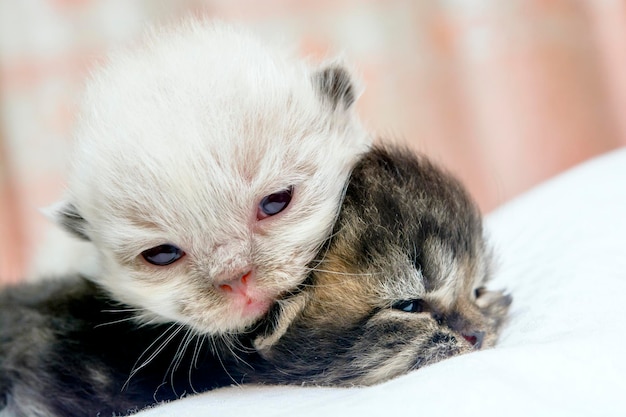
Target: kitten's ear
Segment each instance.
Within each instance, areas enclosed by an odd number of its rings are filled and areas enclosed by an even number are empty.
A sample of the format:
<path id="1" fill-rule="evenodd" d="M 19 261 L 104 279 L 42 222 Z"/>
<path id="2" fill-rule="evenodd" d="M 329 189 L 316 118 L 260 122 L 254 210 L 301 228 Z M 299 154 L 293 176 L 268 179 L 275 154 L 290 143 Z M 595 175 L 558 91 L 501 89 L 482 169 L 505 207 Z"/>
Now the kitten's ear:
<path id="1" fill-rule="evenodd" d="M 62 201 L 54 205 L 43 210 L 44 214 L 64 229 L 80 239 L 88 241 L 90 240 L 86 232 L 87 227 L 87 222 L 81 215 L 72 203 L 66 201 Z"/>
<path id="2" fill-rule="evenodd" d="M 326 66 L 321 68 L 313 74 L 313 82 L 321 98 L 325 101 L 330 104 L 333 110 L 342 109 L 349 109 L 354 103 L 358 95 L 354 82 L 348 70 L 344 67 L 337 63 L 331 63 Z"/>

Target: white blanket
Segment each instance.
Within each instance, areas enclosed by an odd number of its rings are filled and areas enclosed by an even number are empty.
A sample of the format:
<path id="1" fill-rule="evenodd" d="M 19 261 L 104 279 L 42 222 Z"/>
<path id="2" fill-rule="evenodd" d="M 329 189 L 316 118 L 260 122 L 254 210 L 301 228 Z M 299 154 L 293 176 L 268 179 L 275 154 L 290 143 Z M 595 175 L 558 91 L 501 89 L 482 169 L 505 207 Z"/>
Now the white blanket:
<path id="1" fill-rule="evenodd" d="M 450 359 L 377 386 L 351 389 L 254 386 L 230 387 L 190 397 L 141 412 L 139 417 L 244 416 L 428 416 L 626 416 L 626 235 L 626 148 L 584 164 L 534 189 L 488 216 L 486 226 L 499 258 L 499 268 L 489 287 L 507 288 L 514 298 L 510 319 L 496 348 Z"/>

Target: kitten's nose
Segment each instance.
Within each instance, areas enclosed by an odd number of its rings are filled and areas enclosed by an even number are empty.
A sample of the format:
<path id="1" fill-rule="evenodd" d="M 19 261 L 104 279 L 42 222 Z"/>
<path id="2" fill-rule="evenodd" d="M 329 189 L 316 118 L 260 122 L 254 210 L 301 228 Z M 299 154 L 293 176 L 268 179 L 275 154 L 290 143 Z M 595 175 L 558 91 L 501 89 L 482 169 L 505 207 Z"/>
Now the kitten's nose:
<path id="1" fill-rule="evenodd" d="M 469 342 L 475 349 L 481 349 L 485 335 L 485 331 L 473 330 L 477 328 L 464 316 L 457 312 L 450 313 L 444 317 L 444 316 L 435 312 L 432 314 L 434 319 L 438 321 L 439 325 L 444 323 L 452 330 L 461 334 L 465 340 Z"/>
<path id="2" fill-rule="evenodd" d="M 464 338 L 471 344 L 472 344 L 475 349 L 480 349 L 482 346 L 483 341 L 485 334 L 485 332 L 481 331 L 474 331 L 470 332 L 463 332 L 461 333 L 463 337 Z"/>
<path id="3" fill-rule="evenodd" d="M 215 287 L 220 290 L 228 293 L 245 294 L 247 293 L 248 286 L 255 275 L 251 269 L 242 274 L 237 273 L 227 278 L 216 279 L 214 283 Z"/>

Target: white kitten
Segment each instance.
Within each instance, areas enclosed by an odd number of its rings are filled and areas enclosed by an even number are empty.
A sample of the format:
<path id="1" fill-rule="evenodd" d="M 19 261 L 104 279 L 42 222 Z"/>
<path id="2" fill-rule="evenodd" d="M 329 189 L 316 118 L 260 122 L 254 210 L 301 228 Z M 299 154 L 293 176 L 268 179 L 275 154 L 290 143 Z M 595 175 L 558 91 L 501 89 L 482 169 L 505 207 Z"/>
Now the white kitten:
<path id="1" fill-rule="evenodd" d="M 335 63 L 314 70 L 278 49 L 266 45 L 248 33 L 220 23 L 189 21 L 179 27 L 149 34 L 138 47 L 118 53 L 89 83 L 78 127 L 67 199 L 56 208 L 56 220 L 79 237 L 92 241 L 98 250 L 101 271 L 94 279 L 117 299 L 140 309 L 137 317 L 147 321 L 178 321 L 202 333 L 223 334 L 244 330 L 265 313 L 274 299 L 302 282 L 319 247 L 330 234 L 350 170 L 359 154 L 367 149 L 370 143 L 354 112 L 355 88 L 346 70 Z"/>

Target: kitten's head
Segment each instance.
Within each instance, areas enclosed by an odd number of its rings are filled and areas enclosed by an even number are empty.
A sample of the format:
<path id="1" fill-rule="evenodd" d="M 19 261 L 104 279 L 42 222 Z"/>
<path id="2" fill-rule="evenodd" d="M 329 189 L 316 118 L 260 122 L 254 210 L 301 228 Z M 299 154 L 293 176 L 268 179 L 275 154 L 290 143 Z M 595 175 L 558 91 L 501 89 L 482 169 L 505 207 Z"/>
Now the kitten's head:
<path id="1" fill-rule="evenodd" d="M 271 365 L 281 370 L 277 380 L 305 381 L 320 384 L 372 384 L 455 355 L 494 345 L 512 298 L 502 293 L 484 289 L 490 274 L 490 255 L 484 240 L 480 214 L 460 184 L 425 160 L 397 150 L 374 149 L 360 161 L 353 172 L 332 238 L 315 265 L 316 270 L 298 295 L 282 300 L 276 309 L 276 318 L 269 332 L 256 339 L 255 345 Z"/>
<path id="2" fill-rule="evenodd" d="M 309 263 L 332 228 L 345 183 L 358 154 L 367 148 L 368 140 L 355 115 L 353 105 L 357 92 L 347 70 L 335 63 L 314 69 L 279 50 L 264 44 L 250 34 L 222 24 L 191 21 L 179 27 L 148 36 L 138 47 L 117 54 L 89 83 L 76 135 L 76 148 L 67 199 L 58 207 L 56 218 L 65 228 L 94 244 L 99 251 L 102 271 L 95 279 L 121 301 L 142 309 L 140 316 L 147 320 L 183 322 L 203 333 L 219 334 L 243 330 L 265 313 L 274 299 L 303 281 Z"/>

